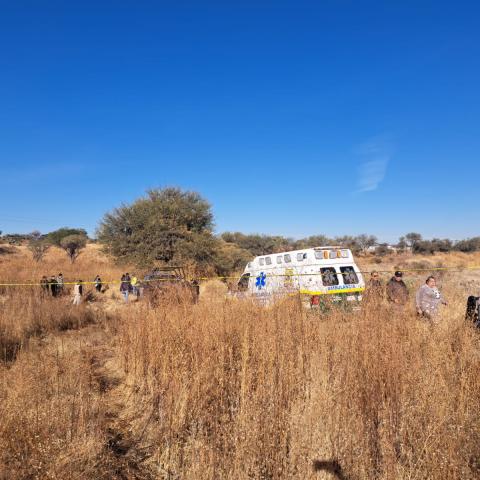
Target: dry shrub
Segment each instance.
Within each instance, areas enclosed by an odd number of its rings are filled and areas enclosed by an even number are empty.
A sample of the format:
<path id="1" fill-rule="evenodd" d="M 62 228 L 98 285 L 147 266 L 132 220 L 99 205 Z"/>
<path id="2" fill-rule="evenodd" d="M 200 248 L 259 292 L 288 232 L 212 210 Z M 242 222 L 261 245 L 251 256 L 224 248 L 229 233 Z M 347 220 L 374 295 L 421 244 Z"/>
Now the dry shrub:
<path id="1" fill-rule="evenodd" d="M 21 347 L 27 345 L 30 338 L 44 335 L 49 332 L 80 328 L 95 321 L 94 313 L 84 305 L 79 307 L 71 305 L 71 298 L 67 295 L 55 298 L 41 295 L 39 291 L 20 287 L 11 288 L 3 299 L 3 304 L 0 310 L 0 361 L 9 361 L 13 360 Z"/>
<path id="2" fill-rule="evenodd" d="M 36 348 L 29 352 L 21 352 L 17 360 L 10 368 L 0 367 L 2 373 L 0 387 L 0 478 L 5 479 L 33 479 L 102 478 L 99 457 L 102 453 L 105 440 L 102 430 L 101 409 L 102 405 L 89 371 L 88 360 L 79 348 L 69 344 L 62 348 L 51 350 Z"/>
<path id="3" fill-rule="evenodd" d="M 219 280 L 209 280 L 209 281 L 202 283 L 200 289 L 200 298 L 202 302 L 208 303 L 221 301 L 228 292 L 228 286 L 223 282 Z"/>

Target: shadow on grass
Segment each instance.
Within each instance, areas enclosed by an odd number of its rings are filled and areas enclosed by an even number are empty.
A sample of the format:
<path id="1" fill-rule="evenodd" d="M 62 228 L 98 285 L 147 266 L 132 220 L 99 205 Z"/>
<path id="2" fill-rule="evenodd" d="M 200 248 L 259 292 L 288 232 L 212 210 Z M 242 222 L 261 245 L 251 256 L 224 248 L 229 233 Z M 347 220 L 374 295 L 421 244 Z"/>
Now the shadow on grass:
<path id="1" fill-rule="evenodd" d="M 329 461 L 321 460 L 315 460 L 313 463 L 313 469 L 318 472 L 321 471 L 330 473 L 334 475 L 337 479 L 342 480 L 353 480 L 345 474 L 342 469 L 341 465 L 335 460 L 327 460 Z"/>

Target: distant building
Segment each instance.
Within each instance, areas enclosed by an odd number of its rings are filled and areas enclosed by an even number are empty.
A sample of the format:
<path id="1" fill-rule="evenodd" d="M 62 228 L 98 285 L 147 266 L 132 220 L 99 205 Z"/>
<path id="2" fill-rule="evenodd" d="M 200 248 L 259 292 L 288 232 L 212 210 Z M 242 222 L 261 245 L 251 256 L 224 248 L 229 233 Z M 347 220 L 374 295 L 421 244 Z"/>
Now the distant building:
<path id="1" fill-rule="evenodd" d="M 411 248 L 400 249 L 392 245 L 384 243 L 380 244 L 378 243 L 374 245 L 369 247 L 368 246 L 367 252 L 372 254 L 376 253 L 378 248 L 386 249 L 389 253 L 395 253 L 395 254 L 402 250 L 407 251 L 411 251 Z"/>

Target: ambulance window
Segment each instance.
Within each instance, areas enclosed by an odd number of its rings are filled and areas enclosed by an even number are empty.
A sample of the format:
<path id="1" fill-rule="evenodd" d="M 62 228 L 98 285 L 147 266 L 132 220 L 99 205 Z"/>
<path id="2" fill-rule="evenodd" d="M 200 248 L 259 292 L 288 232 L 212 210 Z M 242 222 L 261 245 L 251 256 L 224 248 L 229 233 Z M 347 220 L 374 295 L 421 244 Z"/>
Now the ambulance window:
<path id="1" fill-rule="evenodd" d="M 354 270 L 352 266 L 349 266 L 345 267 L 340 267 L 341 272 L 342 272 L 344 284 L 357 284 L 358 282 L 358 277 Z"/>
<path id="2" fill-rule="evenodd" d="M 327 268 L 322 268 L 320 269 L 322 280 L 324 286 L 329 286 L 338 285 L 339 281 L 335 270 L 333 267 L 325 267 Z"/>
<path id="3" fill-rule="evenodd" d="M 286 254 L 285 253 L 284 258 L 285 263 L 287 263 L 291 262 L 291 258 L 290 254 Z"/>
<path id="4" fill-rule="evenodd" d="M 242 275 L 238 283 L 238 290 L 240 291 L 244 291 L 248 289 L 248 285 L 249 281 L 250 273 L 245 273 L 247 274 Z"/>
<path id="5" fill-rule="evenodd" d="M 277 264 L 281 264 L 282 262 L 282 258 L 281 256 L 277 256 L 276 258 L 276 262 Z"/>
<path id="6" fill-rule="evenodd" d="M 265 262 L 265 259 L 264 258 L 260 258 L 259 261 L 260 266 L 264 266 Z"/>
<path id="7" fill-rule="evenodd" d="M 266 256 L 265 261 L 267 265 L 271 265 L 272 263 L 272 261 L 270 257 L 267 257 Z"/>

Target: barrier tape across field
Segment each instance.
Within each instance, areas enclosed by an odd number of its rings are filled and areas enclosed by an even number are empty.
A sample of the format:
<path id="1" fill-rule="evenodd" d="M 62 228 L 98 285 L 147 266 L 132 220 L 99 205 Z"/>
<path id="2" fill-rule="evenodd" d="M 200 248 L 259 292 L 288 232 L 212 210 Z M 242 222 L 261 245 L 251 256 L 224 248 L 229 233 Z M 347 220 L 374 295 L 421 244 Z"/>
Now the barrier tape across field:
<path id="1" fill-rule="evenodd" d="M 414 272 L 433 272 L 438 271 L 461 272 L 468 270 L 480 270 L 480 266 L 456 266 L 452 267 L 438 267 L 424 268 L 400 269 L 403 273 Z M 263 272 L 267 277 L 283 277 L 318 276 L 327 276 L 334 272 L 317 273 L 315 272 L 309 273 L 294 273 L 294 272 L 282 274 L 270 274 Z M 106 281 L 102 280 L 99 282 L 94 281 L 70 282 L 63 282 L 62 285 L 74 285 L 78 284 L 87 285 L 93 285 L 100 283 L 103 285 L 112 285 L 124 283 L 126 281 L 118 280 L 110 280 Z M 36 281 L 20 283 L 10 282 L 0 282 L 0 287 L 21 286 L 43 286 L 52 284 L 47 278 L 47 282 L 43 283 Z M 216 276 L 191 278 L 191 280 L 203 281 L 216 280 L 239 280 L 240 276 Z M 389 274 L 393 274 L 395 270 L 373 270 L 369 271 L 360 271 L 339 273 L 335 272 L 338 275 L 347 275 L 350 273 L 371 274 L 372 272 Z M 155 278 L 157 279 L 139 280 L 139 285 L 150 282 L 172 281 L 172 278 Z"/>

